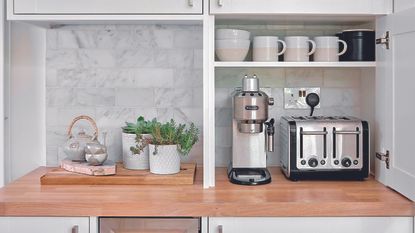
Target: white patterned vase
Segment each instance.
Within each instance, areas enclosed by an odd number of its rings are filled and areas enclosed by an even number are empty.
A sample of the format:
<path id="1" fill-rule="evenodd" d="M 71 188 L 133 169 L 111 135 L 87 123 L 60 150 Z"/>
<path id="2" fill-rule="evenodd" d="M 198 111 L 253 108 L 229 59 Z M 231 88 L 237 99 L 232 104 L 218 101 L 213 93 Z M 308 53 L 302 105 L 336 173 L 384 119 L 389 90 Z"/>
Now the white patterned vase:
<path id="1" fill-rule="evenodd" d="M 133 154 L 133 153 L 130 148 L 136 146 L 136 135 L 134 134 L 122 133 L 122 149 L 123 161 L 123 165 L 126 169 L 135 170 L 144 170 L 149 169 L 149 148 L 147 145 L 140 154 Z M 143 138 L 151 138 L 151 135 L 147 134 L 142 134 Z"/>
<path id="2" fill-rule="evenodd" d="M 155 145 L 149 144 L 149 156 L 150 168 L 150 172 L 156 174 L 174 174 L 179 172 L 181 163 L 180 154 L 177 149 L 177 145 Z"/>

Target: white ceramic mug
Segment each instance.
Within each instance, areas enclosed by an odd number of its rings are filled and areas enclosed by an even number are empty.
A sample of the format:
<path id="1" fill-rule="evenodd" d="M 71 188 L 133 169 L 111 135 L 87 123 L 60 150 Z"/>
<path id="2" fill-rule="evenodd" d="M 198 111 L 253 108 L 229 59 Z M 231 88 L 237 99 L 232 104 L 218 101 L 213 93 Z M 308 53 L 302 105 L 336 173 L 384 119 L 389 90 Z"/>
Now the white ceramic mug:
<path id="1" fill-rule="evenodd" d="M 285 43 L 286 41 L 287 48 L 284 55 L 284 61 L 291 62 L 300 62 L 309 61 L 309 56 L 313 54 L 314 53 L 316 49 L 316 45 L 314 41 L 310 40 L 309 37 L 305 36 L 287 36 L 289 37 L 285 37 Z M 311 44 L 312 45 L 311 50 L 309 48 L 309 44 Z"/>
<path id="2" fill-rule="evenodd" d="M 286 50 L 286 43 L 275 36 L 256 36 L 253 40 L 253 61 L 259 61 L 263 62 L 274 61 L 278 61 L 278 56 L 282 55 Z M 279 43 L 283 44 L 282 45 L 282 49 L 279 53 Z"/>
<path id="3" fill-rule="evenodd" d="M 314 40 L 316 43 L 316 50 L 314 56 L 314 61 L 321 62 L 335 62 L 339 61 L 339 56 L 343 54 L 347 51 L 347 43 L 344 41 L 335 36 L 319 36 L 314 38 Z M 340 53 L 339 51 L 339 42 L 343 44 L 343 49 Z"/>

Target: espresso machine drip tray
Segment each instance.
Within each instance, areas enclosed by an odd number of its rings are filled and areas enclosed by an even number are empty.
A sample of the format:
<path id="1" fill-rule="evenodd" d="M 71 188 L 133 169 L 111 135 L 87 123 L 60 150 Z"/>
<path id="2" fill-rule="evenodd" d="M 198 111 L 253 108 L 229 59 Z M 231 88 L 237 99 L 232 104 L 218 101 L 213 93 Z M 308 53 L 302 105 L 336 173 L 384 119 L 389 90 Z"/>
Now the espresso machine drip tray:
<path id="1" fill-rule="evenodd" d="M 269 171 L 265 168 L 231 168 L 230 166 L 230 169 L 228 173 L 229 179 L 232 183 L 236 184 L 245 185 L 256 185 L 267 184 L 271 182 L 271 177 Z"/>

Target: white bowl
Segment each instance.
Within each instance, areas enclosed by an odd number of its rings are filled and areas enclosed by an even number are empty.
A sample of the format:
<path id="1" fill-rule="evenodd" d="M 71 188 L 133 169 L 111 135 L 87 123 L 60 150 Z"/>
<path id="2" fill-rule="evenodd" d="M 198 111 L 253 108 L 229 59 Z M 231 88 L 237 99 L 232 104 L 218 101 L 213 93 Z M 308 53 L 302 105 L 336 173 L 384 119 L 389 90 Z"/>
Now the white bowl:
<path id="1" fill-rule="evenodd" d="M 217 40 L 229 39 L 233 39 L 248 40 L 250 37 L 250 33 L 249 31 L 234 29 L 217 29 L 216 32 L 215 36 Z"/>
<path id="2" fill-rule="evenodd" d="M 215 43 L 215 49 L 217 57 L 222 61 L 243 61 L 247 55 L 249 50 L 250 44 L 250 40 L 216 40 Z"/>
<path id="3" fill-rule="evenodd" d="M 227 39 L 225 40 L 215 40 L 215 47 L 216 49 L 229 48 L 249 48 L 251 40 L 243 40 L 231 39 Z"/>

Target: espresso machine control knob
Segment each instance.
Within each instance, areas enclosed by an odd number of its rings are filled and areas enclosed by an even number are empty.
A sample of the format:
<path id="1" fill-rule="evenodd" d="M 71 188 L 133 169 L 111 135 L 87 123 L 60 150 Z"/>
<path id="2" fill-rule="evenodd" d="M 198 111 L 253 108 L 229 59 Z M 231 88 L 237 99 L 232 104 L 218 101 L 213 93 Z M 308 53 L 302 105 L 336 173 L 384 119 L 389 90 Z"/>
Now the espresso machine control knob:
<path id="1" fill-rule="evenodd" d="M 341 161 L 342 166 L 345 167 L 350 167 L 352 163 L 351 159 L 347 158 L 343 158 Z"/>
<path id="2" fill-rule="evenodd" d="M 309 166 L 315 168 L 313 167 L 317 167 L 318 163 L 318 160 L 315 158 L 311 158 L 308 160 L 308 164 Z"/>
<path id="3" fill-rule="evenodd" d="M 268 104 L 271 106 L 275 105 L 274 104 L 274 98 L 270 97 L 268 100 Z"/>

